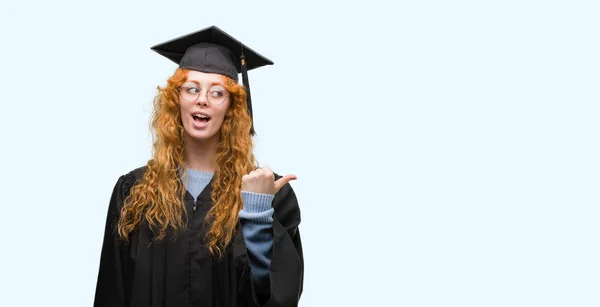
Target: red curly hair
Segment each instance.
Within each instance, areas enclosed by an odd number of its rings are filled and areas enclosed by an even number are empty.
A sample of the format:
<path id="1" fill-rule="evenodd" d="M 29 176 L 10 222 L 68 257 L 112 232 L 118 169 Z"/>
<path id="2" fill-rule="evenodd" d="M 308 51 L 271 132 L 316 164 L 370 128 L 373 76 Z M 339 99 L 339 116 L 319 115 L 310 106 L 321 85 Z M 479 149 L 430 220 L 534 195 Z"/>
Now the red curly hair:
<path id="1" fill-rule="evenodd" d="M 129 196 L 125 199 L 118 225 L 118 232 L 121 239 L 128 241 L 131 233 L 138 228 L 143 218 L 147 221 L 157 240 L 163 239 L 170 227 L 177 232 L 186 228 L 186 213 L 184 204 L 185 186 L 179 183 L 179 167 L 185 177 L 184 148 L 184 129 L 182 123 L 178 88 L 186 81 L 189 70 L 178 68 L 168 80 L 165 88 L 158 87 L 159 94 L 155 97 L 151 125 L 153 132 L 153 158 L 147 162 L 147 168 L 142 180 L 132 187 Z M 250 116 L 247 108 L 245 88 L 232 79 L 226 78 L 225 88 L 229 91 L 231 102 L 219 132 L 220 136 L 215 159 L 215 171 L 211 197 L 213 205 L 206 218 L 211 224 L 206 240 L 208 249 L 214 256 L 221 256 L 225 248 L 234 237 L 238 220 L 238 214 L 242 207 L 241 189 L 242 177 L 254 169 L 255 159 L 252 151 L 253 145 L 250 133 L 252 125 Z"/>

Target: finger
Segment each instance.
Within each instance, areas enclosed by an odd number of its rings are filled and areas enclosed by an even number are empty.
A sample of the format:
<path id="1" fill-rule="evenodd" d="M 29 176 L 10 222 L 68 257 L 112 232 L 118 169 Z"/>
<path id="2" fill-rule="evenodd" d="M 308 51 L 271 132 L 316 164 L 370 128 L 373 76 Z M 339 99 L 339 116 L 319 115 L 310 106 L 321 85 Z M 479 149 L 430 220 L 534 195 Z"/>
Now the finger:
<path id="1" fill-rule="evenodd" d="M 263 166 L 262 169 L 264 173 L 264 175 L 265 175 L 269 177 L 274 178 L 274 174 L 272 170 L 267 166 Z"/>
<path id="2" fill-rule="evenodd" d="M 249 181 L 249 175 L 244 175 L 242 178 L 242 189 L 246 189 L 245 188 Z"/>
<path id="3" fill-rule="evenodd" d="M 290 181 L 292 180 L 296 180 L 297 179 L 296 175 L 286 175 L 275 181 L 275 187 L 276 191 L 280 191 L 278 190 L 280 189 Z"/>

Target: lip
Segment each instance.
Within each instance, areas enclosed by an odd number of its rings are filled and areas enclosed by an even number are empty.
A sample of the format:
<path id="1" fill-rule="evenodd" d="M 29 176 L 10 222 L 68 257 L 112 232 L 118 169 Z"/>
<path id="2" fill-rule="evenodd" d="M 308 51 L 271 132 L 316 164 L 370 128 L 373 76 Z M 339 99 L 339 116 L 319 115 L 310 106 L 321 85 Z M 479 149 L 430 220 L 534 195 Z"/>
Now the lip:
<path id="1" fill-rule="evenodd" d="M 194 125 L 194 128 L 199 129 L 203 129 L 207 127 L 210 122 L 210 116 L 209 119 L 207 122 L 199 122 L 194 119 L 194 116 L 192 116 L 192 125 Z M 197 114 L 199 113 L 195 113 L 193 114 Z"/>
<path id="2" fill-rule="evenodd" d="M 209 122 L 198 122 L 194 120 L 193 121 L 192 119 L 194 128 L 199 129 L 203 129 L 207 127 Z"/>
<path id="3" fill-rule="evenodd" d="M 200 111 L 195 111 L 197 112 L 192 112 L 191 114 L 192 116 L 197 115 L 203 115 L 210 118 L 209 119 L 212 117 L 208 114 L 208 113 Z"/>

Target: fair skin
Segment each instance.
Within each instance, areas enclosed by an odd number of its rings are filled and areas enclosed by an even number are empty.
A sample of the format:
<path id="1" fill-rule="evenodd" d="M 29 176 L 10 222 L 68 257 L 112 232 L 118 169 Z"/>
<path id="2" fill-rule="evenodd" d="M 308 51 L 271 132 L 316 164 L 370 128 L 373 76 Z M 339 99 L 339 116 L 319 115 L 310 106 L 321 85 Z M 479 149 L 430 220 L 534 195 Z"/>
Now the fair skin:
<path id="1" fill-rule="evenodd" d="M 231 102 L 224 85 L 227 78 L 221 75 L 196 71 L 190 71 L 182 87 L 191 93 L 201 92 L 196 101 L 190 101 L 180 98 L 181 117 L 184 130 L 184 162 L 188 168 L 210 172 L 214 172 L 214 158 L 216 154 L 219 140 L 219 131 L 224 120 L 226 112 Z M 268 166 L 257 169 L 242 177 L 242 190 L 255 193 L 268 194 L 274 194 L 289 181 L 297 179 L 295 175 L 287 175 L 274 182 L 274 173 Z M 216 100 L 222 100 L 222 103 L 210 103 L 206 92 Z"/>

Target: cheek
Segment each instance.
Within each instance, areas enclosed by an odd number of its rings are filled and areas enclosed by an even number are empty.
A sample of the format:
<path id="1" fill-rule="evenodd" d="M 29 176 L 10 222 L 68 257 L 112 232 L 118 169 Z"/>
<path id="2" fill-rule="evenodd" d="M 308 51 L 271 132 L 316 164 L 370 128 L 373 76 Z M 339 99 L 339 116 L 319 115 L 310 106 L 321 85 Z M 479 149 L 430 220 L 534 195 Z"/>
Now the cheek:
<path id="1" fill-rule="evenodd" d="M 190 108 L 190 104 L 183 101 L 179 101 L 181 102 L 179 104 L 181 111 L 184 111 Z"/>
<path id="2" fill-rule="evenodd" d="M 229 103 L 228 103 L 221 106 L 220 107 L 218 111 L 218 115 L 220 120 L 223 121 L 224 118 L 227 113 L 227 112 L 229 108 Z"/>
<path id="3" fill-rule="evenodd" d="M 216 118 L 215 118 L 219 125 L 220 127 L 223 124 L 225 116 L 225 112 L 224 111 L 220 111 L 218 114 L 214 114 L 216 115 Z"/>
<path id="4" fill-rule="evenodd" d="M 182 117 L 184 117 L 186 113 L 187 114 L 191 113 L 192 107 L 190 104 L 186 103 L 180 103 L 180 112 Z"/>

